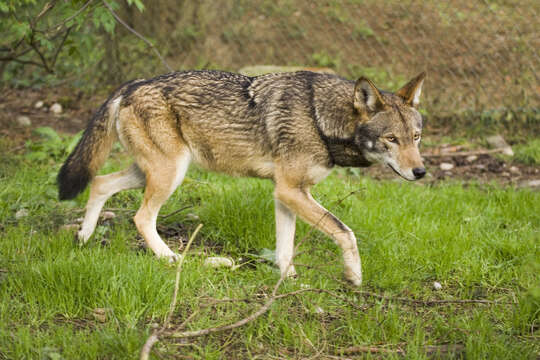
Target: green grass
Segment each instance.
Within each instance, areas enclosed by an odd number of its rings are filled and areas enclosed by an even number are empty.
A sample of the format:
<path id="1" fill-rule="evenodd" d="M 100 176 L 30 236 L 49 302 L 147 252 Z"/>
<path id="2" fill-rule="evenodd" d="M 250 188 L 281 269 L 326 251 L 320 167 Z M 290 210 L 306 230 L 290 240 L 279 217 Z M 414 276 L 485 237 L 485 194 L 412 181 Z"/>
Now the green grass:
<path id="1" fill-rule="evenodd" d="M 515 155 L 514 159 L 519 162 L 530 165 L 540 165 L 540 139 L 533 139 L 524 144 L 520 144 L 514 147 Z"/>
<path id="2" fill-rule="evenodd" d="M 154 348 L 161 358 L 240 359 L 247 358 L 300 358 L 323 354 L 337 354 L 339 350 L 354 345 L 399 347 L 406 351 L 409 359 L 425 359 L 425 345 L 458 344 L 465 346 L 461 356 L 471 359 L 535 359 L 540 351 L 539 313 L 540 309 L 539 256 L 540 193 L 522 189 L 453 183 L 425 186 L 399 182 L 377 182 L 367 178 L 347 177 L 335 173 L 314 189 L 314 195 L 357 233 L 365 280 L 361 289 L 386 296 L 420 299 L 485 299 L 518 304 L 452 304 L 433 306 L 379 300 L 364 296 L 342 282 L 342 262 L 338 248 L 327 238 L 298 221 L 297 239 L 308 235 L 295 262 L 308 266 L 298 266 L 299 279 L 285 282 L 280 293 L 310 287 L 334 291 L 342 300 L 325 293 L 306 293 L 277 300 L 268 314 L 236 330 L 181 342 L 165 337 Z M 155 323 L 162 323 L 169 306 L 174 284 L 175 266 L 159 260 L 136 246 L 136 231 L 131 219 L 133 212 L 119 210 L 112 224 L 100 224 L 98 235 L 82 248 L 73 243 L 73 234 L 59 227 L 81 216 L 87 193 L 70 202 L 57 203 L 54 178 L 59 166 L 59 158 L 9 156 L 5 141 L 0 148 L 6 155 L 0 166 L 0 359 L 135 359 Z M 189 204 L 192 208 L 159 221 L 172 228 L 182 223 L 190 234 L 198 223 L 188 213 L 197 214 L 204 225 L 184 265 L 173 324 L 178 325 L 194 312 L 199 312 L 185 327 L 190 330 L 231 323 L 257 310 L 259 303 L 232 302 L 211 305 L 208 298 L 243 298 L 270 292 L 279 277 L 276 267 L 253 256 L 274 247 L 274 223 L 271 181 L 236 179 L 191 169 L 185 183 L 163 207 L 162 215 Z M 230 256 L 238 262 L 252 261 L 236 270 L 203 267 L 204 257 L 212 254 Z M 105 207 L 136 210 L 142 196 L 139 190 L 117 194 Z M 126 166 L 120 155 L 106 165 L 106 172 Z M 24 207 L 29 214 L 17 219 L 14 214 Z M 433 280 L 442 283 L 441 291 L 432 290 Z M 378 358 L 377 354 L 361 353 L 362 358 Z M 94 315 L 98 309 L 105 309 L 105 318 Z M 357 189 L 355 194 L 338 201 Z"/>

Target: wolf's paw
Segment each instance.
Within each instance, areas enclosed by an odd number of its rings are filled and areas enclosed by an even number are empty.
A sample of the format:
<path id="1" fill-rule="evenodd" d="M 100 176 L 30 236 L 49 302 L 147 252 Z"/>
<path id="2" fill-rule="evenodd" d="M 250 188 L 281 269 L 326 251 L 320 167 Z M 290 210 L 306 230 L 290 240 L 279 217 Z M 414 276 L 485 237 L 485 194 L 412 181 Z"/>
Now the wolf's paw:
<path id="1" fill-rule="evenodd" d="M 91 235 L 92 234 L 88 234 L 81 229 L 81 230 L 76 233 L 74 241 L 77 244 L 81 247 L 85 245 L 90 237 Z"/>
<path id="2" fill-rule="evenodd" d="M 294 266 L 291 265 L 287 270 L 285 277 L 288 279 L 293 279 L 293 280 L 298 278 L 298 276 L 294 267 Z"/>
<path id="3" fill-rule="evenodd" d="M 361 272 L 354 272 L 350 269 L 346 269 L 344 275 L 346 279 L 354 285 L 357 286 L 361 286 L 362 282 L 362 276 Z"/>
<path id="4" fill-rule="evenodd" d="M 175 253 L 171 252 L 171 254 L 164 256 L 163 257 L 167 259 L 170 264 L 174 263 L 179 262 L 183 255 Z"/>

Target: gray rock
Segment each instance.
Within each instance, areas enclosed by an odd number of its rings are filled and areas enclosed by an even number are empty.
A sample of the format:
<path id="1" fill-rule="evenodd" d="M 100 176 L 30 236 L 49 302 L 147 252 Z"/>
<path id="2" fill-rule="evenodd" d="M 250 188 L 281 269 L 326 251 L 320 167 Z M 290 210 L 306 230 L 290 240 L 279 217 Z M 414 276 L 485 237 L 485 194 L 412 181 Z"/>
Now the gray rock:
<path id="1" fill-rule="evenodd" d="M 62 105 L 58 103 L 53 103 L 55 104 L 51 105 L 50 110 L 53 114 L 58 115 L 62 113 L 63 111 Z"/>
<path id="2" fill-rule="evenodd" d="M 466 157 L 466 161 L 470 163 L 471 163 L 477 160 L 478 158 L 478 156 L 476 155 L 470 155 Z"/>
<path id="3" fill-rule="evenodd" d="M 17 117 L 16 120 L 19 125 L 24 126 L 26 127 L 31 126 L 32 123 L 30 118 L 29 117 L 24 115 L 21 115 Z"/>
<path id="4" fill-rule="evenodd" d="M 440 165 L 440 169 L 444 171 L 448 171 L 454 168 L 454 165 L 451 163 L 442 162 Z"/>
<path id="5" fill-rule="evenodd" d="M 29 213 L 27 209 L 22 208 L 16 212 L 15 217 L 16 219 L 20 219 L 29 215 Z"/>
<path id="6" fill-rule="evenodd" d="M 490 136 L 486 138 L 487 143 L 493 148 L 498 149 L 502 149 L 502 153 L 509 156 L 513 156 L 514 154 L 513 150 L 500 134 Z"/>
<path id="7" fill-rule="evenodd" d="M 101 214 L 101 218 L 104 220 L 108 220 L 112 219 L 116 217 L 116 214 L 114 212 L 110 211 L 105 211 Z"/>
<path id="8" fill-rule="evenodd" d="M 532 187 L 540 187 L 540 179 L 533 179 L 535 180 L 531 180 L 527 182 L 527 186 Z"/>
<path id="9" fill-rule="evenodd" d="M 207 266 L 215 268 L 224 267 L 231 268 L 234 266 L 234 262 L 232 259 L 225 257 L 209 257 L 204 261 L 204 265 Z"/>

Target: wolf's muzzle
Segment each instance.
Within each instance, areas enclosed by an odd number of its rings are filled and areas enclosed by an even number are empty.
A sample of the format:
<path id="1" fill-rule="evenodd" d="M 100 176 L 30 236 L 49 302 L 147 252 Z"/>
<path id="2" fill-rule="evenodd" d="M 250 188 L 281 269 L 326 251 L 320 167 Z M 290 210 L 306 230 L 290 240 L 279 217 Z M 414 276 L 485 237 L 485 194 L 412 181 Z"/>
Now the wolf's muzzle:
<path id="1" fill-rule="evenodd" d="M 425 176 L 426 172 L 425 168 L 421 167 L 423 168 L 418 167 L 420 168 L 415 168 L 412 170 L 413 174 L 417 180 Z"/>

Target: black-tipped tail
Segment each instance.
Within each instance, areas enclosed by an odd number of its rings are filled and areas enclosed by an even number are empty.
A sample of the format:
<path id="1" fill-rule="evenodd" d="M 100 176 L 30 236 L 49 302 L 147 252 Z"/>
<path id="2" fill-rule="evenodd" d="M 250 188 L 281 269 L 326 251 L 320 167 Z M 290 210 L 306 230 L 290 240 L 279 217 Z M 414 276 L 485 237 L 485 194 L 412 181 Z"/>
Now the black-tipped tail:
<path id="1" fill-rule="evenodd" d="M 115 138 L 114 134 L 111 130 L 112 124 L 118 113 L 119 105 L 121 98 L 111 101 L 112 97 L 106 101 L 94 115 L 78 143 L 61 168 L 57 177 L 57 182 L 59 190 L 59 200 L 65 200 L 74 198 L 85 189 L 96 173 L 105 161 L 110 151 Z"/>
<path id="2" fill-rule="evenodd" d="M 73 152 L 61 168 L 57 177 L 57 182 L 59 190 L 59 199 L 64 200 L 73 199 L 86 188 L 92 177 L 89 168 L 83 164 L 76 162 L 72 158 L 75 152 Z"/>

